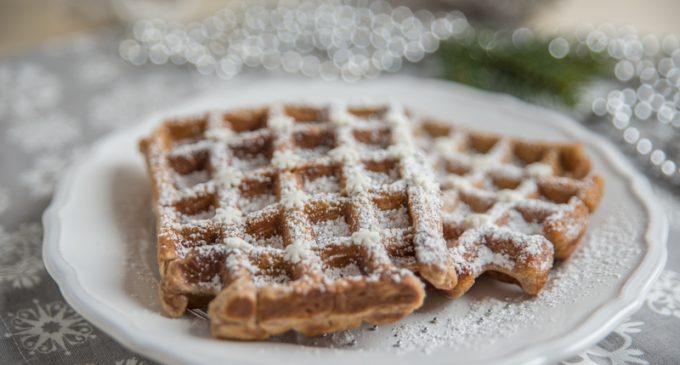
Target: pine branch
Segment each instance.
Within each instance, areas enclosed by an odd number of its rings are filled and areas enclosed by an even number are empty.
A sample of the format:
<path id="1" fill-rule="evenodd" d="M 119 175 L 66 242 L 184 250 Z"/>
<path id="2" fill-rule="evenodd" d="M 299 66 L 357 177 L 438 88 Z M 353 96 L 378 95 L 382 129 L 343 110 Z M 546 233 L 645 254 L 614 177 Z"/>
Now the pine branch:
<path id="1" fill-rule="evenodd" d="M 450 41 L 443 43 L 438 53 L 442 62 L 445 78 L 483 89 L 508 93 L 523 99 L 535 102 L 548 98 L 570 107 L 575 106 L 578 102 L 582 88 L 589 83 L 598 78 L 611 75 L 613 67 L 613 61 L 595 54 L 576 55 L 571 53 L 562 59 L 557 59 L 550 55 L 548 48 L 549 42 L 541 39 L 534 39 L 519 46 L 512 43 L 510 36 L 495 37 L 493 47 L 481 47 L 480 38 L 486 34 L 481 35 L 458 41 Z"/>

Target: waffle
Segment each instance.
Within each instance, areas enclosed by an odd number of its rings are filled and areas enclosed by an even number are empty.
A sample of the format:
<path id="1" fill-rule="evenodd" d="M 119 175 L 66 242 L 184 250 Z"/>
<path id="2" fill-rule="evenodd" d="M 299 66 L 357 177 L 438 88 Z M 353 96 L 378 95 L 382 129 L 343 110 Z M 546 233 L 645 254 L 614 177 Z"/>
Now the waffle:
<path id="1" fill-rule="evenodd" d="M 426 158 L 416 147 L 404 111 L 397 107 L 353 108 L 335 104 L 323 107 L 285 105 L 220 112 L 164 122 L 149 138 L 139 142 L 151 175 L 158 228 L 158 258 L 161 277 L 160 292 L 162 306 L 167 316 L 181 316 L 187 308 L 207 306 L 213 334 L 219 338 L 260 339 L 292 329 L 310 335 L 356 327 L 363 321 L 377 324 L 396 321 L 422 305 L 425 289 L 412 270 L 438 288 L 453 290 L 457 285 L 456 269 L 447 251 L 440 216 L 439 190 Z"/>
<path id="2" fill-rule="evenodd" d="M 554 260 L 565 260 L 571 255 L 586 231 L 589 215 L 596 209 L 603 192 L 603 178 L 590 173 L 591 164 L 581 144 L 532 142 L 482 133 L 470 132 L 447 123 L 424 119 L 416 129 L 418 144 L 424 147 L 430 158 L 442 191 L 442 216 L 445 238 L 457 271 L 458 285 L 445 293 L 455 298 L 463 295 L 474 283 L 476 278 L 486 272 L 501 280 L 518 283 L 526 293 L 536 295 L 544 285 Z"/>

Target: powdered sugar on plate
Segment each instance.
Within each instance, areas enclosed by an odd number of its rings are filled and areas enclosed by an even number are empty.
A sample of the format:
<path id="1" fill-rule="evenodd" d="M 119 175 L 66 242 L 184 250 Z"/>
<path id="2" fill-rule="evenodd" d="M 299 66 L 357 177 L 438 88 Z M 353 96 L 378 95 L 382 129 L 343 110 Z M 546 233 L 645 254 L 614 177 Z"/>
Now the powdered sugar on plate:
<path id="1" fill-rule="evenodd" d="M 635 242 L 640 239 L 641 225 L 645 220 L 641 212 L 631 216 L 628 209 L 612 209 L 612 211 L 625 212 L 610 216 L 591 228 L 582 245 L 568 261 L 561 264 L 552 272 L 550 280 L 539 296 L 534 298 L 526 296 L 512 286 L 484 278 L 462 299 L 452 301 L 435 292 L 429 291 L 425 306 L 404 320 L 393 325 L 374 326 L 366 324 L 359 329 L 310 338 L 292 333 L 275 337 L 270 341 L 300 344 L 305 346 L 372 351 L 390 351 L 402 354 L 415 352 L 429 353 L 445 349 L 463 350 L 468 349 L 474 350 L 511 340 L 515 336 L 559 320 L 554 316 L 566 313 L 562 309 L 593 295 L 610 285 L 623 269 L 633 266 L 635 258 L 639 256 L 640 248 Z"/>
<path id="2" fill-rule="evenodd" d="M 391 329 L 398 352 L 414 351 L 431 352 L 441 348 L 476 348 L 507 339 L 519 332 L 540 326 L 554 319 L 546 316 L 545 307 L 551 308 L 568 305 L 579 301 L 618 277 L 622 267 L 630 267 L 641 249 L 634 243 L 639 237 L 639 222 L 645 221 L 643 217 L 620 214 L 610 217 L 593 228 L 584 240 L 582 247 L 574 254 L 570 260 L 560 265 L 554 270 L 548 283 L 538 297 L 532 299 L 522 295 L 507 298 L 491 297 L 475 298 L 471 300 L 465 316 L 451 316 L 447 307 L 457 303 L 451 303 L 438 313 L 419 313 L 420 320 L 396 325 Z M 424 321 L 427 315 L 437 320 Z"/>

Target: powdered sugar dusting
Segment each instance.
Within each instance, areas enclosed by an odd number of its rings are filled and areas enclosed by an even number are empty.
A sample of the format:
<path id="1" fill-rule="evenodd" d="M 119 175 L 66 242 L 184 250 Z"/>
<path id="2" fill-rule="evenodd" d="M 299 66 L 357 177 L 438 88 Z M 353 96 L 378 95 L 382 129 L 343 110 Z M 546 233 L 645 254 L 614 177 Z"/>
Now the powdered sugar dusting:
<path id="1" fill-rule="evenodd" d="M 313 245 L 310 242 L 301 240 L 296 240 L 289 245 L 285 247 L 285 251 L 284 258 L 292 263 L 298 263 L 312 256 L 311 246 Z"/>
<path id="2" fill-rule="evenodd" d="M 546 144 L 522 142 L 506 137 L 486 135 L 440 125 L 430 125 L 424 121 L 423 131 L 426 136 L 418 140 L 428 152 L 431 160 L 439 173 L 438 177 L 444 190 L 443 197 L 443 214 L 445 231 L 455 238 L 449 241 L 451 254 L 458 266 L 467 269 L 458 273 L 480 275 L 486 271 L 499 268 L 508 269 L 505 273 L 520 282 L 523 270 L 514 268 L 519 264 L 528 264 L 541 271 L 532 275 L 536 278 L 546 274 L 552 265 L 552 256 L 560 258 L 570 255 L 569 248 L 577 244 L 585 227 L 592 203 L 587 201 L 586 196 L 592 195 L 599 200 L 595 178 L 591 176 L 580 178 L 569 177 L 571 167 L 548 157 L 561 153 L 560 147 Z M 512 253 L 505 256 L 499 246 L 513 245 Z M 529 158 L 526 150 L 531 148 L 542 153 Z M 436 135 L 427 136 L 430 127 L 441 128 Z M 569 201 L 559 198 L 559 194 L 569 197 Z M 588 161 L 577 160 L 581 166 Z M 546 237 L 554 240 L 554 247 Z M 522 285 L 527 292 L 530 285 Z M 531 164 L 525 161 L 538 161 Z"/>
<path id="3" fill-rule="evenodd" d="M 352 194 L 356 194 L 362 192 L 371 187 L 371 179 L 367 176 L 368 174 L 353 173 L 349 174 L 346 174 L 345 179 L 345 189 L 348 193 Z"/>
<path id="4" fill-rule="evenodd" d="M 543 234 L 543 227 L 541 223 L 535 222 L 528 222 L 523 218 L 521 214 L 515 210 L 508 211 L 508 219 L 505 225 L 511 229 L 511 230 L 530 235 Z"/>
<path id="5" fill-rule="evenodd" d="M 165 289 L 175 295 L 194 296 L 196 287 L 214 288 L 218 285 L 228 286 L 236 280 L 254 280 L 257 286 L 276 286 L 278 290 L 297 290 L 309 283 L 315 285 L 330 285 L 328 281 L 317 282 L 324 267 L 347 263 L 346 258 L 332 255 L 361 255 L 361 264 L 371 269 L 363 275 L 358 267 L 350 265 L 331 269 L 330 277 L 358 277 L 367 282 L 385 279 L 397 283 L 415 274 L 395 265 L 388 252 L 388 245 L 415 245 L 418 265 L 436 266 L 453 273 L 442 236 L 437 195 L 439 191 L 423 152 L 415 148 L 410 131 L 410 119 L 401 108 L 349 109 L 345 106 L 332 105 L 328 111 L 320 108 L 311 111 L 320 116 L 314 123 L 304 123 L 307 117 L 298 115 L 292 110 L 287 118 L 280 107 L 239 111 L 238 117 L 209 118 L 208 125 L 198 129 L 215 130 L 227 120 L 234 133 L 217 141 L 198 137 L 185 144 L 166 149 L 159 138 L 152 140 L 147 155 L 151 164 L 158 167 L 155 182 L 171 182 L 174 171 L 206 170 L 209 174 L 188 177 L 177 186 L 160 184 L 161 233 L 171 241 L 162 264 L 176 261 L 188 280 L 180 286 L 171 278 L 163 277 Z M 377 205 L 388 205 L 394 199 L 404 200 L 402 207 L 382 212 Z M 295 276 L 296 285 L 287 285 L 290 275 Z M 196 210 L 204 212 L 194 216 L 184 214 Z M 401 255 L 413 255 L 413 250 L 402 250 Z M 196 270 L 200 271 L 200 278 L 192 279 Z M 218 260 L 224 260 L 224 265 L 214 265 Z M 413 214 L 416 225 L 408 219 Z M 384 311 L 376 305 L 373 311 Z M 227 280 L 221 284 L 216 277 Z"/>
<path id="6" fill-rule="evenodd" d="M 332 175 L 330 176 L 322 176 L 317 178 L 313 180 L 305 180 L 304 185 L 304 190 L 311 194 L 328 193 L 338 193 L 340 189 L 339 186 L 339 180 L 337 176 Z"/>
<path id="7" fill-rule="evenodd" d="M 358 265 L 354 263 L 351 263 L 346 266 L 342 267 L 329 267 L 325 268 L 325 273 L 324 271 L 326 277 L 332 280 L 343 278 L 360 277 L 362 274 L 362 272 Z"/>
<path id="8" fill-rule="evenodd" d="M 299 164 L 300 157 L 290 150 L 285 150 L 283 151 L 275 151 L 271 161 L 272 165 L 278 169 L 284 170 L 285 169 L 290 169 L 294 167 L 298 162 Z"/>
<path id="9" fill-rule="evenodd" d="M 197 214 L 189 215 L 181 215 L 181 222 L 184 223 L 193 223 L 197 221 L 209 220 L 210 219 L 215 216 L 215 210 L 213 209 L 209 209 L 207 210 L 202 211 L 195 213 Z"/>
<path id="10" fill-rule="evenodd" d="M 179 174 L 175 174 L 175 183 L 178 189 L 187 189 L 192 187 L 200 183 L 207 182 L 210 178 L 208 170 L 198 170 L 185 175 Z"/>
<path id="11" fill-rule="evenodd" d="M 278 273 L 275 275 L 253 275 L 253 282 L 256 287 L 261 287 L 277 285 L 281 285 L 291 281 L 290 277 L 285 273 Z"/>
<path id="12" fill-rule="evenodd" d="M 395 169 L 391 169 L 385 172 L 381 171 L 375 171 L 365 170 L 365 174 L 371 179 L 372 183 L 379 186 L 389 184 L 395 182 L 399 177 L 399 172 Z"/>
<path id="13" fill-rule="evenodd" d="M 319 146 L 314 148 L 299 148 L 295 150 L 297 156 L 304 160 L 308 160 L 322 157 L 326 155 L 331 151 L 329 147 L 323 146 Z"/>
<path id="14" fill-rule="evenodd" d="M 376 218 L 381 229 L 401 228 L 405 228 L 410 227 L 411 223 L 409 215 L 408 208 L 404 206 L 395 209 L 387 210 L 378 210 Z"/>
<path id="15" fill-rule="evenodd" d="M 592 228 L 586 237 L 584 243 L 570 259 L 556 268 L 544 290 L 535 298 L 528 297 L 518 292 L 500 288 L 497 282 L 484 280 L 463 298 L 452 302 L 433 292 L 428 293 L 428 300 L 436 303 L 419 310 L 398 324 L 377 326 L 367 325 L 355 330 L 344 331 L 319 337 L 308 337 L 297 335 L 280 336 L 272 340 L 317 347 L 392 352 L 399 354 L 414 353 L 431 353 L 443 350 L 463 351 L 481 350 L 495 345 L 501 346 L 519 335 L 528 336 L 536 329 L 551 325 L 575 304 L 609 289 L 622 272 L 634 265 L 640 251 L 638 244 L 645 220 L 640 213 L 630 214 L 630 210 L 615 208 L 607 209 L 615 213 Z"/>
<path id="16" fill-rule="evenodd" d="M 551 175 L 553 171 L 552 170 L 551 166 L 541 163 L 533 163 L 527 166 L 527 173 L 531 176 L 538 177 L 543 176 L 547 176 Z"/>
<path id="17" fill-rule="evenodd" d="M 223 141 L 227 140 L 231 137 L 232 137 L 234 133 L 231 129 L 222 127 L 223 128 L 216 128 L 208 130 L 205 133 L 206 138 L 213 140 L 219 141 Z"/>
<path id="18" fill-rule="evenodd" d="M 329 152 L 329 156 L 333 159 L 339 162 L 351 163 L 358 160 L 359 156 L 357 151 L 348 146 L 344 145 L 336 148 L 330 151 Z"/>
<path id="19" fill-rule="evenodd" d="M 544 324 L 552 320 L 548 313 L 562 313 L 570 304 L 578 302 L 602 288 L 607 288 L 623 269 L 633 266 L 633 259 L 638 256 L 640 249 L 634 242 L 640 239 L 638 228 L 644 219 L 638 215 L 632 216 L 619 213 L 608 218 L 589 233 L 581 249 L 576 252 L 569 261 L 556 268 L 544 290 L 535 299 L 522 296 L 502 298 L 498 297 L 477 297 L 471 293 L 468 307 L 463 316 L 452 315 L 455 311 L 445 309 L 435 314 L 428 315 L 438 317 L 435 323 L 424 321 L 425 313 L 421 313 L 419 319 L 395 326 L 392 330 L 395 342 L 399 342 L 398 352 L 418 351 L 431 352 L 441 348 L 463 349 L 468 348 L 481 348 L 509 338 L 516 334 Z"/>
<path id="20" fill-rule="evenodd" d="M 238 223 L 242 221 L 242 212 L 238 209 L 232 207 L 226 206 L 228 207 L 220 207 L 215 210 L 215 214 L 214 219 L 224 224 L 231 224 Z"/>
<path id="21" fill-rule="evenodd" d="M 270 162 L 264 155 L 258 155 L 256 156 L 249 156 L 238 158 L 234 158 L 231 165 L 232 165 L 234 169 L 241 170 L 250 170 L 265 166 Z"/>
<path id="22" fill-rule="evenodd" d="M 245 235 L 244 240 L 252 245 L 262 247 L 267 247 L 275 249 L 279 249 L 283 250 L 284 248 L 283 241 L 283 237 L 280 235 L 274 235 L 267 237 L 254 237 L 250 235 Z"/>
<path id="23" fill-rule="evenodd" d="M 355 243 L 363 245 L 370 247 L 370 246 L 374 246 L 378 244 L 380 240 L 380 236 L 379 232 L 362 229 L 352 234 L 352 239 Z"/>
<path id="24" fill-rule="evenodd" d="M 249 213 L 253 212 L 258 211 L 268 206 L 276 203 L 276 195 L 268 193 L 249 197 L 244 197 L 240 199 L 238 204 L 241 210 L 245 213 Z"/>
<path id="25" fill-rule="evenodd" d="M 341 216 L 335 219 L 318 222 L 312 225 L 312 228 L 320 245 L 328 244 L 333 241 L 337 241 L 337 238 L 342 237 L 349 237 L 351 233 L 350 227 L 343 216 Z"/>
<path id="26" fill-rule="evenodd" d="M 308 198 L 306 194 L 299 190 L 292 190 L 294 191 L 287 192 L 283 195 L 281 199 L 281 203 L 288 209 L 303 209 L 305 202 Z"/>

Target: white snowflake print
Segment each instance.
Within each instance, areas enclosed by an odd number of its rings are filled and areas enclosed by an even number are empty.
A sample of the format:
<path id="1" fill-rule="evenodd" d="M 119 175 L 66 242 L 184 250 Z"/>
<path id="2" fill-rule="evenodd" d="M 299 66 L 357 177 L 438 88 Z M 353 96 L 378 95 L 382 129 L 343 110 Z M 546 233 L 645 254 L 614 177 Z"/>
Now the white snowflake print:
<path id="1" fill-rule="evenodd" d="M 51 150 L 63 147 L 71 143 L 79 137 L 80 132 L 74 119 L 68 115 L 51 113 L 44 116 L 37 116 L 31 121 L 27 121 L 20 123 L 16 123 L 8 128 L 7 133 L 8 139 L 21 147 L 26 151 L 33 152 L 44 150 Z"/>
<path id="2" fill-rule="evenodd" d="M 9 190 L 5 188 L 1 187 L 0 188 L 0 215 L 7 211 L 11 204 L 11 200 L 9 192 Z"/>
<path id="3" fill-rule="evenodd" d="M 128 358 L 114 361 L 113 365 L 148 365 L 148 363 L 135 357 L 130 357 L 132 358 Z M 79 364 L 82 365 L 96 365 L 93 363 L 82 363 L 84 364 Z"/>
<path id="4" fill-rule="evenodd" d="M 134 357 L 126 359 L 116 361 L 115 364 L 116 365 L 147 365 L 147 363 Z"/>
<path id="5" fill-rule="evenodd" d="M 8 66 L 0 67 L 0 86 L 0 115 L 6 115 L 12 117 L 6 119 L 23 121 L 31 117 L 40 111 L 55 106 L 58 102 L 61 95 L 61 84 L 57 77 L 40 66 L 33 64 L 24 63 L 16 66 Z"/>
<path id="6" fill-rule="evenodd" d="M 88 121 L 96 128 L 105 130 L 141 122 L 140 116 L 168 105 L 174 101 L 179 100 L 181 95 L 185 95 L 187 91 L 170 84 L 167 79 L 156 77 L 150 77 L 138 82 L 120 83 L 109 92 L 99 94 L 94 96 L 90 103 L 90 112 Z"/>
<path id="7" fill-rule="evenodd" d="M 43 305 L 35 298 L 31 307 L 20 309 L 15 313 L 7 313 L 9 332 L 4 336 L 17 340 L 19 344 L 31 354 L 39 353 L 44 354 L 61 351 L 66 355 L 71 355 L 70 349 L 75 346 L 95 337 L 92 326 L 72 309 L 62 301 L 56 301 Z"/>
<path id="8" fill-rule="evenodd" d="M 610 336 L 618 336 L 621 341 L 616 341 L 617 347 L 613 349 L 608 349 L 602 346 L 602 343 L 595 346 L 570 359 L 563 361 L 561 365 L 594 365 L 598 364 L 617 365 L 625 365 L 636 364 L 645 365 L 649 363 L 641 357 L 645 354 L 640 349 L 631 348 L 633 341 L 631 334 L 639 333 L 644 322 L 636 321 L 626 321 L 615 329 Z"/>
<path id="9" fill-rule="evenodd" d="M 45 155 L 37 158 L 31 167 L 20 175 L 20 180 L 30 191 L 31 195 L 41 198 L 48 197 L 52 194 L 56 182 L 67 165 L 67 159 L 58 155 Z"/>
<path id="10" fill-rule="evenodd" d="M 646 299 L 647 306 L 653 311 L 659 314 L 667 316 L 673 316 L 680 319 L 680 274 L 671 270 L 667 270 L 662 273 L 657 281 L 652 288 Z"/>
<path id="11" fill-rule="evenodd" d="M 40 283 L 41 279 L 41 275 L 44 271 L 44 267 L 41 259 L 34 257 L 28 257 L 0 270 L 0 281 L 6 281 L 12 283 L 12 286 L 18 288 L 31 288 Z"/>
<path id="12" fill-rule="evenodd" d="M 107 56 L 102 55 L 96 56 L 84 58 L 75 70 L 76 74 L 74 76 L 86 84 L 95 85 L 100 85 L 109 83 L 111 81 L 119 74 L 122 61 L 118 58 L 113 59 Z"/>
<path id="13" fill-rule="evenodd" d="M 659 203 L 663 206 L 668 218 L 669 226 L 674 229 L 680 230 L 680 209 L 677 209 L 677 206 L 680 205 L 680 199 L 674 194 L 665 189 L 661 188 L 656 188 L 655 192 L 658 198 Z"/>
<path id="14" fill-rule="evenodd" d="M 20 174 L 19 179 L 23 185 L 29 189 L 31 195 L 37 198 L 48 198 L 52 193 L 56 183 L 66 168 L 79 154 L 82 150 L 76 149 L 77 150 L 68 151 L 64 153 L 48 154 L 37 157 L 32 166 L 27 170 Z"/>
<path id="15" fill-rule="evenodd" d="M 40 224 L 36 223 L 22 225 L 15 231 L 11 233 L 5 232 L 4 228 L 0 227 L 0 284 L 4 283 L 8 283 L 15 288 L 31 288 L 40 283 L 44 268 L 41 258 L 41 250 L 42 228 Z"/>

